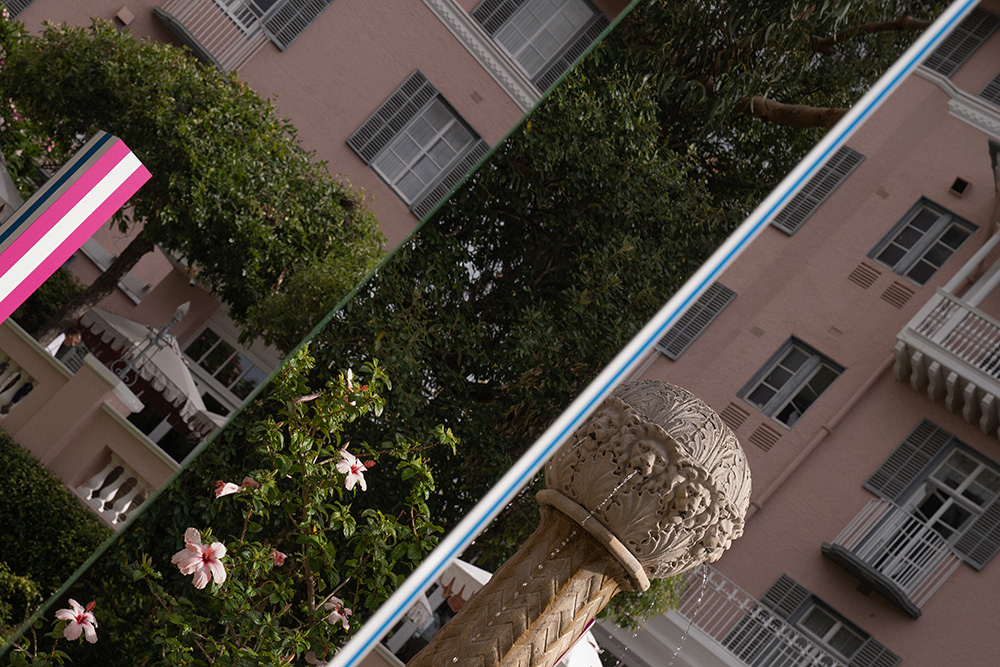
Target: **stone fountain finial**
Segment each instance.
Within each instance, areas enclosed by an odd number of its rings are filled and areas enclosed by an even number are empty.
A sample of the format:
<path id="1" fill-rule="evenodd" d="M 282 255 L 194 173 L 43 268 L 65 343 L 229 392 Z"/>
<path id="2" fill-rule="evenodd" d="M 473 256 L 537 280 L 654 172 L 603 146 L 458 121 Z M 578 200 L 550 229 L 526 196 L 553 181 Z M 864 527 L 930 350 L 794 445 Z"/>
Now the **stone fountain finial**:
<path id="1" fill-rule="evenodd" d="M 621 385 L 555 455 L 546 468 L 547 489 L 538 493 L 543 522 L 525 544 L 407 666 L 412 667 L 551 667 L 576 640 L 613 595 L 622 590 L 634 591 L 648 588 L 650 579 L 674 575 L 716 559 L 742 532 L 750 494 L 750 474 L 744 454 L 732 432 L 706 404 L 684 389 L 660 382 L 647 381 Z"/>

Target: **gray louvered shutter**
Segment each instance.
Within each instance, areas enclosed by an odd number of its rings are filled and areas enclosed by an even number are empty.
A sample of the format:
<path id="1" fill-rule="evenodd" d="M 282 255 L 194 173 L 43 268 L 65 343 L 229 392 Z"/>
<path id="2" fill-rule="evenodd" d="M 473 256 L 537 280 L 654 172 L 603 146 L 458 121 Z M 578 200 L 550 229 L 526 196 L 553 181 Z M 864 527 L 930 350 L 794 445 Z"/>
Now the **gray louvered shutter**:
<path id="1" fill-rule="evenodd" d="M 850 661 L 847 667 L 894 667 L 901 662 L 901 657 L 870 636 Z"/>
<path id="2" fill-rule="evenodd" d="M 593 21 L 581 35 L 551 64 L 538 75 L 533 82 L 543 92 L 548 90 L 587 50 L 600 36 L 610 23 L 603 14 L 598 13 Z"/>
<path id="3" fill-rule="evenodd" d="M 979 97 L 1000 106 L 1000 73 L 998 73 L 984 89 L 979 93 Z"/>
<path id="4" fill-rule="evenodd" d="M 830 195 L 853 171 L 865 159 L 863 155 L 846 146 L 842 146 L 786 205 L 779 212 L 771 224 L 790 235 L 794 233 L 819 207 Z"/>
<path id="5" fill-rule="evenodd" d="M 942 43 L 927 59 L 923 65 L 945 76 L 951 76 L 964 62 L 1000 25 L 1000 17 L 986 10 L 977 7 L 948 35 Z"/>
<path id="6" fill-rule="evenodd" d="M 4 3 L 8 10 L 12 18 L 17 18 L 20 13 L 30 5 L 33 0 L 5 0 Z"/>
<path id="7" fill-rule="evenodd" d="M 747 664 L 751 664 L 766 651 L 769 655 L 774 648 L 774 639 L 781 630 L 781 624 L 768 610 L 773 611 L 785 621 L 793 614 L 811 597 L 811 593 L 788 576 L 783 574 L 762 597 L 758 604 L 753 607 L 726 636 L 722 642 L 723 646 Z"/>
<path id="8" fill-rule="evenodd" d="M 670 359 L 676 360 L 736 296 L 735 291 L 716 281 L 697 299 L 685 313 L 666 333 L 657 343 L 657 349 Z"/>
<path id="9" fill-rule="evenodd" d="M 528 0 L 483 0 L 471 13 L 472 18 L 478 22 L 489 35 L 493 36 L 519 7 Z"/>
<path id="10" fill-rule="evenodd" d="M 920 476 L 926 473 L 929 464 L 953 439 L 952 435 L 925 419 L 897 448 L 864 484 L 865 488 L 884 498 L 897 502 L 908 486 Z"/>
<path id="11" fill-rule="evenodd" d="M 993 501 L 985 510 L 983 514 L 968 528 L 964 531 L 961 537 L 954 546 L 957 551 L 964 556 L 964 560 L 979 571 L 1000 551 L 1000 498 Z"/>
<path id="12" fill-rule="evenodd" d="M 768 590 L 761 599 L 761 603 L 769 607 L 786 620 L 792 617 L 811 596 L 810 591 L 796 582 L 787 575 L 783 574 Z"/>
<path id="13" fill-rule="evenodd" d="M 263 23 L 265 30 L 272 41 L 280 50 L 285 50 L 314 19 L 334 0 L 286 0 L 276 10 L 265 17 Z"/>
<path id="14" fill-rule="evenodd" d="M 417 114 L 428 102 L 438 95 L 438 91 L 418 69 L 411 74 L 347 141 L 348 145 L 360 155 L 366 164 L 370 164 L 378 154 Z"/>

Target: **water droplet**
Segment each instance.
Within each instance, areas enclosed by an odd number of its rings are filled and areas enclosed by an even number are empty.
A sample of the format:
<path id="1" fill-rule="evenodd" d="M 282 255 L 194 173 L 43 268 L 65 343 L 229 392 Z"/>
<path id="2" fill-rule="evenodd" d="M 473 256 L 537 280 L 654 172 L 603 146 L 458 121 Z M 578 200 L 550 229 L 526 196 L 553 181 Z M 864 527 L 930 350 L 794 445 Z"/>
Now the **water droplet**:
<path id="1" fill-rule="evenodd" d="M 541 570 L 542 568 L 543 570 L 543 565 L 541 564 L 540 563 L 537 567 L 537 569 Z"/>
<path id="2" fill-rule="evenodd" d="M 522 587 L 526 587 L 528 585 L 527 582 L 523 582 L 521 585 Z"/>
<path id="3" fill-rule="evenodd" d="M 457 657 L 453 657 L 452 662 L 454 663 L 458 661 L 458 658 Z"/>

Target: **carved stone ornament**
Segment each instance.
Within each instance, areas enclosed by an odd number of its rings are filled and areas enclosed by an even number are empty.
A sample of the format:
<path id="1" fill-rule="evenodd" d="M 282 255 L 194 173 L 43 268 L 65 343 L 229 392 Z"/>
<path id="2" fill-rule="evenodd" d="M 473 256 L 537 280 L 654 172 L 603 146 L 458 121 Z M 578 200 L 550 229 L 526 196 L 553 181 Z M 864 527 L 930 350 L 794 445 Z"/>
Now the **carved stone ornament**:
<path id="1" fill-rule="evenodd" d="M 640 382 L 618 388 L 556 454 L 545 471 L 548 488 L 538 493 L 542 522 L 523 545 L 409 663 L 407 667 L 552 667 L 585 631 L 589 623 L 618 591 L 646 590 L 650 578 L 668 576 L 716 559 L 742 531 L 750 493 L 750 475 L 744 455 L 731 431 L 706 404 L 681 388 L 657 382 Z"/>
<path id="2" fill-rule="evenodd" d="M 540 502 L 548 502 L 554 490 L 575 503 L 613 534 L 641 565 L 649 579 L 674 575 L 718 558 L 743 531 L 751 487 L 748 461 L 732 432 L 706 403 L 682 388 L 656 381 L 643 381 L 620 386 L 549 462 L 545 471 L 548 489 L 539 495 Z"/>

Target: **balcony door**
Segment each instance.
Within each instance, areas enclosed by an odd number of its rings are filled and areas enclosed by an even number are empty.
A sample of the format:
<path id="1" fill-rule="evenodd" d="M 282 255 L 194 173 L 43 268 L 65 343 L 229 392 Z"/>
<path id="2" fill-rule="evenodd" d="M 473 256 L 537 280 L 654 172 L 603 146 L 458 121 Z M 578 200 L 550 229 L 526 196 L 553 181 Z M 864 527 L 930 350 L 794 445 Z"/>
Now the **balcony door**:
<path id="1" fill-rule="evenodd" d="M 947 552 L 941 545 L 954 546 L 961 536 L 983 513 L 1000 491 L 1000 476 L 986 463 L 957 447 L 917 486 L 903 505 L 904 513 L 891 514 L 870 539 L 881 543 L 880 554 L 873 563 L 877 570 L 904 588 L 912 581 L 923 576 L 938 565 Z"/>

